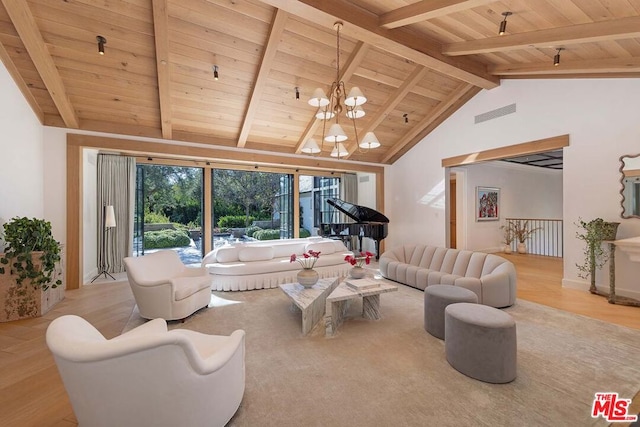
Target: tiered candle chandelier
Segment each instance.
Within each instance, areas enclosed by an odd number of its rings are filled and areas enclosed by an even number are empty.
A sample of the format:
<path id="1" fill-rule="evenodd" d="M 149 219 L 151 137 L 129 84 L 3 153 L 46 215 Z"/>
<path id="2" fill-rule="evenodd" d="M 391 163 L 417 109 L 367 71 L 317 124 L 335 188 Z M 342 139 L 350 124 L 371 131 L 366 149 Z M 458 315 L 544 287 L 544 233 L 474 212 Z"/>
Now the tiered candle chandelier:
<path id="1" fill-rule="evenodd" d="M 359 141 L 355 120 L 364 116 L 365 112 L 361 107 L 368 100 L 358 87 L 352 87 L 345 99 L 346 90 L 344 81 L 340 80 L 340 30 L 343 25 L 342 21 L 334 24 L 337 35 L 336 58 L 336 78 L 331 86 L 328 97 L 321 88 L 316 88 L 308 102 L 312 107 L 317 107 L 316 118 L 324 121 L 321 146 L 312 138 L 306 141 L 301 151 L 308 154 L 316 154 L 321 152 L 325 141 L 333 144 L 331 156 L 339 159 L 349 154 L 343 143 L 348 138 L 339 122 L 340 115 L 346 110 L 346 116 L 352 123 L 359 152 L 366 152 L 371 149 L 379 147 L 380 143 L 373 132 L 367 132 L 362 140 Z M 327 125 L 332 119 L 336 119 L 329 127 L 327 133 Z"/>

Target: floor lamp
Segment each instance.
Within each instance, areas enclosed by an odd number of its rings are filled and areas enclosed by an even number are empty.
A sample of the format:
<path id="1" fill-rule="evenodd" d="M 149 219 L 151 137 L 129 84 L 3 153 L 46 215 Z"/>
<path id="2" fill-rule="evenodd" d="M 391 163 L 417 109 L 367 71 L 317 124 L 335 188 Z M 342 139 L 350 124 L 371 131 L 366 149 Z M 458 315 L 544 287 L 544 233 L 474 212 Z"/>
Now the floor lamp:
<path id="1" fill-rule="evenodd" d="M 110 229 L 116 227 L 116 223 L 115 218 L 114 209 L 113 205 L 104 205 L 104 234 L 102 244 L 102 257 L 100 269 L 99 273 L 91 280 L 91 284 L 100 276 L 104 275 L 105 279 L 109 276 L 114 280 L 116 279 L 107 271 L 106 252 L 106 244 L 108 233 Z"/>

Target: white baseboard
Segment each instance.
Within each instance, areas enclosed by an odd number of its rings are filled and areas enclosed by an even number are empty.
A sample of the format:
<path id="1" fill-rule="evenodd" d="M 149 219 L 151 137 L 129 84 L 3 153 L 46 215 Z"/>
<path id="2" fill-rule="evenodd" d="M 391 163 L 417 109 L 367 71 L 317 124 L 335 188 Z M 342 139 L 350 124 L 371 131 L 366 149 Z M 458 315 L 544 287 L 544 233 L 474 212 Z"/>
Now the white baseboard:
<path id="1" fill-rule="evenodd" d="M 97 267 L 85 274 L 83 278 L 83 282 L 84 284 L 89 283 L 92 279 L 98 275 L 98 271 Z"/>
<path id="2" fill-rule="evenodd" d="M 566 288 L 582 290 L 588 292 L 590 286 L 590 282 L 583 280 L 578 280 L 562 278 L 562 287 Z M 620 288 L 616 286 L 616 295 L 632 298 L 640 300 L 640 291 L 631 290 Z M 609 293 L 609 286 L 596 284 L 596 288 L 600 291 L 604 293 Z"/>

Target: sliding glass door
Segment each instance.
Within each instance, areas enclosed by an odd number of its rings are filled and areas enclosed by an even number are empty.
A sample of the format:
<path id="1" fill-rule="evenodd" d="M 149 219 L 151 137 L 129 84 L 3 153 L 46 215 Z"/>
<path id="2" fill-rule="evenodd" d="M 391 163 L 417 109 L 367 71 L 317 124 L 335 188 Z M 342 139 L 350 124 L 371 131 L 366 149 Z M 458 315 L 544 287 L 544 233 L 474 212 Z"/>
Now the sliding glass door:
<path id="1" fill-rule="evenodd" d="M 203 168 L 149 164 L 137 164 L 134 239 L 134 252 L 138 257 L 150 252 L 165 249 L 176 250 L 185 264 L 200 264 L 203 255 L 202 234 L 203 220 Z"/>

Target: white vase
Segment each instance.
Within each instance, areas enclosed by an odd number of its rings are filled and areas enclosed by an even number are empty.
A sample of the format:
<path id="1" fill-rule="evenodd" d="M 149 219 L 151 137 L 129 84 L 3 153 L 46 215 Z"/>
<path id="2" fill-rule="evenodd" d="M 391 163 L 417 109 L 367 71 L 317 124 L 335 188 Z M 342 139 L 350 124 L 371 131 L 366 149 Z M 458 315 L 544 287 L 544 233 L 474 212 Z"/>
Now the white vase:
<path id="1" fill-rule="evenodd" d="M 511 245 L 509 244 L 508 244 L 504 246 L 503 251 L 504 253 L 508 254 L 512 253 Z"/>
<path id="2" fill-rule="evenodd" d="M 518 243 L 517 249 L 518 253 L 523 254 L 527 253 L 527 248 L 525 243 Z"/>
<path id="3" fill-rule="evenodd" d="M 305 288 L 309 288 L 316 284 L 319 279 L 319 275 L 318 272 L 312 269 L 302 269 L 297 273 L 297 277 L 298 283 L 305 287 Z"/>
<path id="4" fill-rule="evenodd" d="M 351 269 L 350 274 L 350 276 L 355 279 L 360 279 L 365 277 L 365 270 L 363 267 L 355 266 Z"/>

